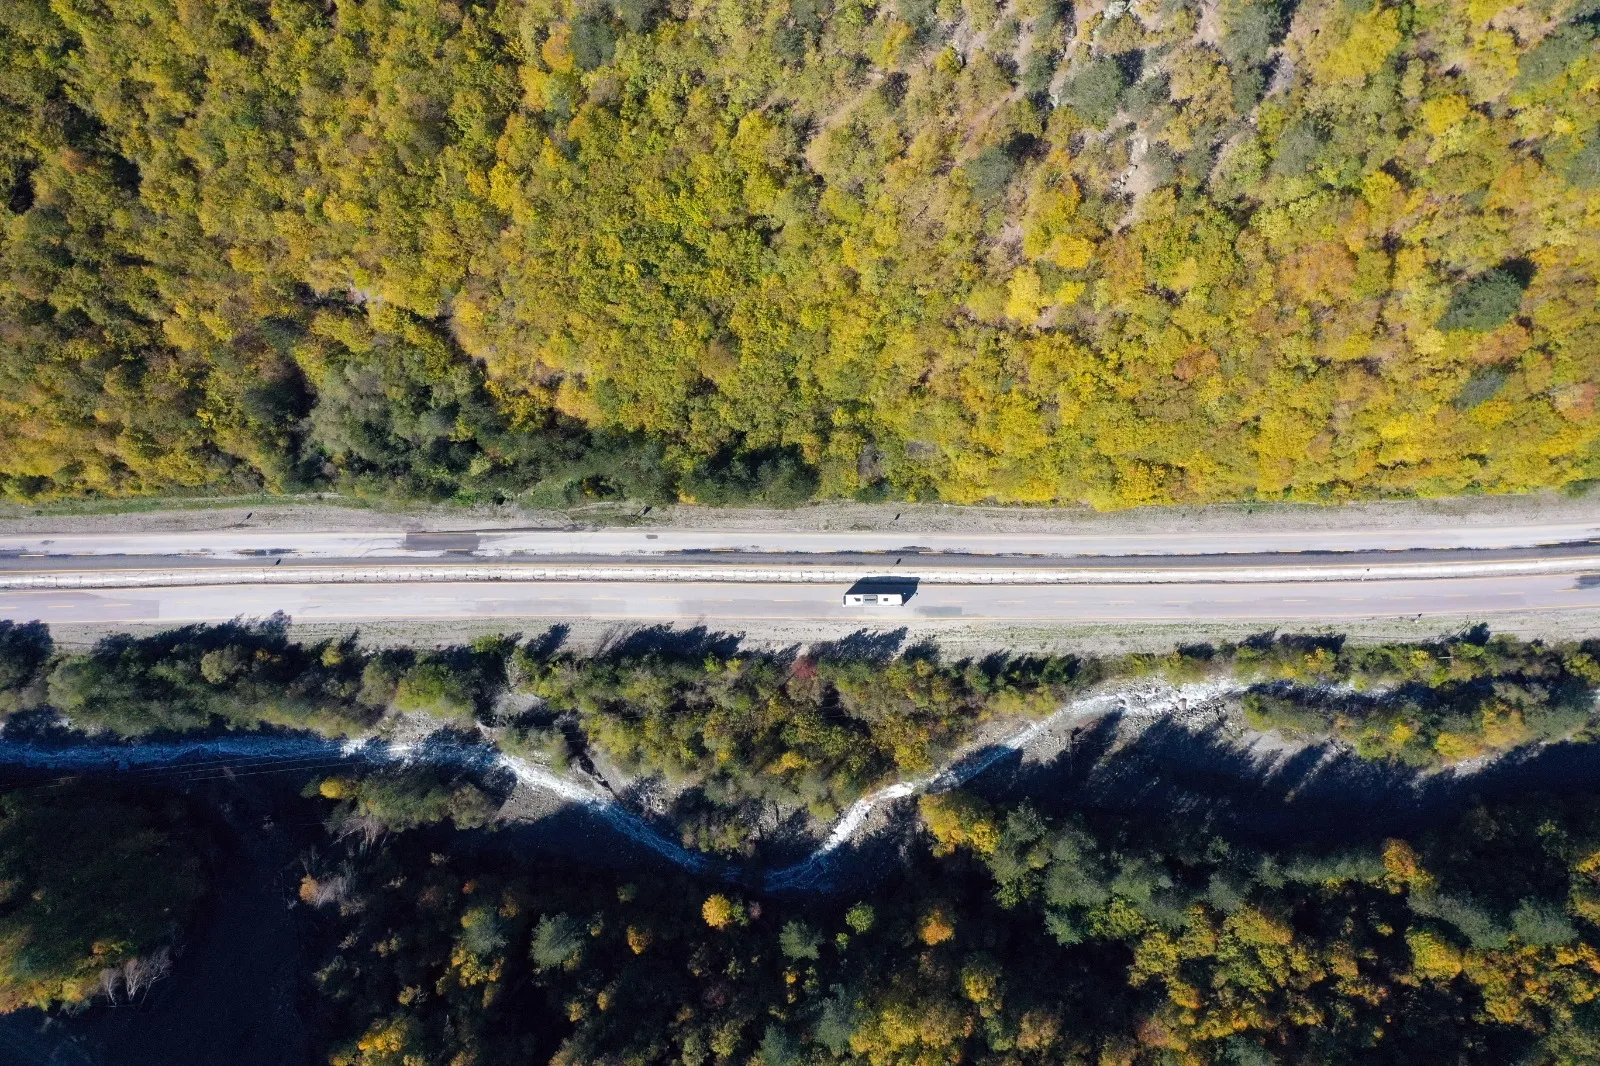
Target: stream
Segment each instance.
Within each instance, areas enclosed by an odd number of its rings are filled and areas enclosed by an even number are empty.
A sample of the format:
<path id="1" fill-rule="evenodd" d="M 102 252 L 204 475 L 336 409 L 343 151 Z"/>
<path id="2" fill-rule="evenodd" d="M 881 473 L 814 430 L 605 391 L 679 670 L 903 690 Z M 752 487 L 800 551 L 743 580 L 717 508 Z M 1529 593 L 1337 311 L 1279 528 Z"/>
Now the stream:
<path id="1" fill-rule="evenodd" d="M 903 802 L 913 796 L 963 786 L 995 800 L 1027 799 L 1047 814 L 1099 811 L 1195 826 L 1243 839 L 1333 846 L 1414 832 L 1447 820 L 1476 799 L 1600 787 L 1600 763 L 1593 745 L 1562 743 L 1531 747 L 1480 765 L 1427 772 L 1362 760 L 1333 744 L 1298 745 L 1242 729 L 1228 708 L 1243 686 L 1228 681 L 1182 686 L 1142 681 L 1086 695 L 996 738 L 973 743 L 932 774 L 889 784 L 854 802 L 796 862 L 755 869 L 690 851 L 610 794 L 599 781 L 506 755 L 480 737 L 445 731 L 340 741 L 299 734 L 256 733 L 118 743 L 31 728 L 15 718 L 0 734 L 0 770 L 12 768 L 25 788 L 90 771 L 166 787 L 280 774 L 305 779 L 362 765 L 446 764 L 544 797 L 543 813 L 474 840 L 497 849 L 572 852 L 578 861 L 633 869 L 649 858 L 776 892 L 869 892 L 911 842 Z M 258 833 L 288 811 L 271 800 L 285 789 L 227 789 L 223 815 L 233 829 L 218 864 L 218 889 L 181 947 L 182 966 L 135 1004 L 98 1002 L 79 1015 L 25 1011 L 0 1016 L 0 1063 L 57 1063 L 63 1066 L 163 1066 L 177 1062 L 228 1062 L 240 1066 L 314 1066 L 317 1023 L 300 1002 L 303 974 L 317 954 L 291 911 L 304 838 L 292 823 Z"/>
<path id="2" fill-rule="evenodd" d="M 890 783 L 854 801 L 811 852 L 795 863 L 763 871 L 691 850 L 624 805 L 599 785 L 499 751 L 487 742 L 449 731 L 436 731 L 407 741 L 372 737 L 339 741 L 302 734 L 236 733 L 202 738 L 117 743 L 86 741 L 53 744 L 0 732 L 0 766 L 64 773 L 108 772 L 153 782 L 183 783 L 284 772 L 333 772 L 353 764 L 386 765 L 425 764 L 451 766 L 487 776 L 506 773 L 520 786 L 540 792 L 595 817 L 617 834 L 683 869 L 732 881 L 757 879 L 769 891 L 827 888 L 830 861 L 845 847 L 872 830 L 872 816 L 913 795 L 948 791 L 969 782 L 1002 761 L 1027 752 L 1038 741 L 1067 723 L 1123 714 L 1158 720 L 1242 690 L 1236 683 L 1209 683 L 1176 687 L 1160 683 L 1131 686 L 1069 702 L 1045 718 L 1030 721 L 1005 738 L 964 749 L 945 766 L 925 776 Z"/>
<path id="3" fill-rule="evenodd" d="M 483 739 L 441 730 L 406 739 L 370 737 L 343 741 L 298 734 L 235 733 L 205 738 L 118 743 L 41 741 L 0 730 L 0 766 L 67 773 L 108 772 L 156 782 L 179 783 L 287 772 L 321 773 L 355 765 L 439 764 L 516 782 L 606 826 L 612 833 L 685 870 L 776 891 L 826 891 L 862 843 L 882 828 L 894 804 L 920 794 L 943 792 L 971 783 L 981 792 L 1005 798 L 1028 798 L 1044 808 L 1108 810 L 1196 818 L 1212 826 L 1260 838 L 1368 836 L 1422 827 L 1478 795 L 1600 784 L 1600 764 L 1582 744 L 1557 744 L 1519 751 L 1482 765 L 1426 772 L 1366 761 L 1328 743 L 1300 747 L 1228 725 L 1221 711 L 1245 686 L 1227 679 L 1184 685 L 1144 681 L 1081 697 L 999 739 L 970 745 L 931 774 L 888 784 L 856 800 L 802 859 L 765 870 L 690 850 L 593 781 L 503 753 Z"/>

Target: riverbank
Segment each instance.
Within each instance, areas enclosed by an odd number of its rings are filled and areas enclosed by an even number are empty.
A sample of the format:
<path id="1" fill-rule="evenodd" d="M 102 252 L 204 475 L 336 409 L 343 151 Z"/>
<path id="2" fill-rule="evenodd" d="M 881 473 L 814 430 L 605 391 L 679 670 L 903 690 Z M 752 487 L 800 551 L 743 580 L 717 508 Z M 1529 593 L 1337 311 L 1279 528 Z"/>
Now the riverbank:
<path id="1" fill-rule="evenodd" d="M 37 788 L 83 774 L 111 776 L 144 789 L 201 799 L 214 810 L 227 842 L 214 861 L 214 890 L 199 921 L 184 937 L 171 975 L 135 1003 L 100 1003 L 70 1017 L 26 1012 L 0 1017 L 0 1051 L 22 1061 L 87 1066 L 159 1066 L 179 1062 L 227 1062 L 248 1066 L 298 1066 L 319 1061 L 321 1010 L 308 985 L 309 961 L 332 949 L 330 916 L 300 904 L 297 888 L 321 837 L 317 801 L 301 798 L 304 784 L 364 766 L 442 763 L 470 769 L 505 797 L 496 827 L 486 831 L 423 830 L 434 853 L 476 856 L 496 868 L 605 870 L 620 880 L 650 884 L 653 870 L 687 869 L 716 886 L 793 900 L 869 898 L 921 851 L 912 806 L 916 795 L 961 787 L 1005 805 L 1024 799 L 1050 817 L 1089 812 L 1125 817 L 1133 825 L 1183 825 L 1246 845 L 1292 844 L 1334 850 L 1427 831 L 1480 802 L 1551 790 L 1574 794 L 1600 791 L 1600 762 L 1589 744 L 1548 744 L 1461 768 L 1424 771 L 1364 760 L 1329 742 L 1297 743 L 1243 726 L 1238 709 L 1239 683 L 1215 679 L 1181 686 L 1148 680 L 1102 687 L 1035 721 L 997 722 L 933 773 L 887 785 L 852 805 L 802 861 L 764 870 L 687 853 L 655 822 L 625 808 L 590 780 L 499 753 L 469 733 L 426 731 L 416 719 L 384 739 L 337 742 L 284 734 L 248 734 L 125 744 L 0 737 L 0 786 Z"/>
<path id="2" fill-rule="evenodd" d="M 1591 767 L 1583 744 L 1541 745 L 1455 767 L 1426 770 L 1367 760 L 1326 739 L 1294 740 L 1249 729 L 1239 713 L 1238 696 L 1249 687 L 1227 678 L 1180 685 L 1153 680 L 1107 684 L 1036 720 L 999 719 L 981 730 L 932 773 L 890 782 L 856 800 L 831 824 L 812 823 L 810 834 L 776 850 L 800 855 L 767 868 L 693 851 L 680 843 L 669 819 L 628 802 L 628 781 L 548 766 L 507 754 L 472 732 L 433 728 L 421 719 L 401 720 L 382 735 L 340 741 L 277 731 L 131 743 L 20 739 L 0 734 L 0 773 L 109 774 L 150 787 L 188 789 L 214 782 L 273 776 L 307 779 L 365 767 L 424 765 L 461 769 L 497 785 L 503 796 L 497 825 L 577 863 L 595 860 L 618 849 L 694 873 L 773 891 L 829 891 L 857 855 L 872 851 L 872 837 L 897 834 L 915 797 L 967 786 L 1004 799 L 1026 798 L 1045 807 L 1159 815 L 1204 813 L 1206 822 L 1261 842 L 1310 835 L 1359 839 L 1364 826 L 1399 824 L 1413 829 L 1487 787 L 1506 795 L 1543 788 L 1600 786 L 1600 761 Z"/>

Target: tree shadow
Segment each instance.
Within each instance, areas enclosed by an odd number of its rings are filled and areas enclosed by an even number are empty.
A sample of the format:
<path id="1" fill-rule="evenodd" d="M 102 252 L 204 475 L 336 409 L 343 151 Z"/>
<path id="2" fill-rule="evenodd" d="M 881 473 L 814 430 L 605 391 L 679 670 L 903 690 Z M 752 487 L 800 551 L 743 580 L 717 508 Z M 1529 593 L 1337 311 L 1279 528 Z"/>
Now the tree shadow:
<path id="1" fill-rule="evenodd" d="M 465 835 L 459 847 L 470 844 L 470 850 L 479 854 L 496 853 L 510 857 L 517 866 L 525 865 L 532 858 L 564 861 L 584 870 L 610 870 L 647 877 L 652 871 L 663 875 L 683 869 L 680 865 L 623 832 L 593 809 L 579 804 L 557 806 L 538 817 L 505 825 L 493 833 Z"/>
<path id="2" fill-rule="evenodd" d="M 1412 835 L 1450 821 L 1480 800 L 1509 798 L 1541 791 L 1600 789 L 1600 764 L 1593 744 L 1566 742 L 1513 753 L 1478 771 L 1427 771 L 1392 762 L 1365 759 L 1327 742 L 1285 752 L 1248 748 L 1222 720 L 1196 726 L 1169 720 L 1157 722 L 1120 741 L 1121 717 L 1113 714 L 1082 727 L 1060 753 L 1048 761 L 1024 762 L 1020 752 L 1001 752 L 965 787 L 995 803 L 1026 801 L 1047 816 L 1093 811 L 1166 827 L 1175 822 L 1238 842 L 1263 846 L 1302 845 L 1336 847 Z"/>
<path id="3" fill-rule="evenodd" d="M 554 656 L 566 643 L 571 631 L 571 626 L 563 622 L 552 625 L 544 632 L 528 639 L 523 645 L 523 654 L 536 660 L 545 660 Z"/>
<path id="4" fill-rule="evenodd" d="M 895 658 L 907 638 L 909 630 L 903 626 L 897 629 L 885 631 L 862 628 L 833 641 L 821 642 L 811 645 L 809 655 L 814 661 L 835 663 L 863 661 L 875 664 L 884 664 Z"/>
<path id="5" fill-rule="evenodd" d="M 654 658 L 688 661 L 700 661 L 710 656 L 726 659 L 736 655 L 743 640 L 742 634 L 713 631 L 702 625 L 680 630 L 668 622 L 625 631 L 598 650 L 595 657 L 614 660 L 636 658 Z"/>
<path id="6" fill-rule="evenodd" d="M 745 869 L 741 880 L 752 888 L 777 896 L 813 896 L 820 893 L 832 896 L 865 895 L 880 889 L 885 879 L 909 867 L 917 859 L 916 850 L 922 847 L 915 824 L 911 819 L 898 818 L 881 830 L 852 839 L 826 854 L 765 871 Z"/>
<path id="7" fill-rule="evenodd" d="M 207 651 L 233 645 L 240 645 L 272 652 L 288 648 L 290 617 L 281 611 L 265 618 L 252 619 L 241 617 L 222 623 L 194 623 L 144 635 L 125 633 L 110 634 L 100 639 L 94 646 L 91 654 L 111 658 L 133 650 L 147 657 L 168 658 L 180 648 Z"/>

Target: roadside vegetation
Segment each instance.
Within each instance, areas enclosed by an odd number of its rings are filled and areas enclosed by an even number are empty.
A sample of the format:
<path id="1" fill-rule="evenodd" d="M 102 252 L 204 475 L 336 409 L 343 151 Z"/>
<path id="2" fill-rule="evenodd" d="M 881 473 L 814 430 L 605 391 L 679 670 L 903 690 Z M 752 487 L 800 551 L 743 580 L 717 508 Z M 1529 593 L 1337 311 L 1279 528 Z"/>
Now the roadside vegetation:
<path id="1" fill-rule="evenodd" d="M 634 775 L 659 774 L 688 789 L 679 795 L 675 819 L 685 823 L 685 843 L 715 851 L 746 851 L 753 843 L 744 827 L 763 807 L 805 811 L 822 822 L 832 820 L 853 800 L 885 780 L 930 772 L 985 722 L 999 716 L 1039 717 L 1056 709 L 1075 690 L 1102 676 L 1099 665 L 1074 658 L 1018 657 L 944 664 L 927 648 L 892 657 L 861 650 L 817 649 L 803 655 L 741 652 L 695 656 L 664 650 L 624 649 L 588 659 L 563 653 L 543 659 L 520 652 L 514 660 L 523 690 L 539 697 L 547 714 L 569 714 L 591 748 Z"/>
<path id="2" fill-rule="evenodd" d="M 1574 736 L 1590 728 L 1600 681 L 1600 647 L 1592 643 L 1558 646 L 1493 637 L 1484 628 L 1437 644 L 1349 646 L 1338 640 L 1293 639 L 1236 657 L 1237 673 L 1259 682 L 1243 698 L 1244 717 L 1252 727 L 1304 739 L 1329 738 L 1350 745 L 1362 758 L 1396 761 L 1417 767 L 1434 767 L 1507 752 L 1526 745 Z"/>
<path id="3" fill-rule="evenodd" d="M 53 642 L 47 626 L 41 622 L 19 623 L 0 619 L 0 715 L 36 706 L 43 701 L 46 667 L 52 658 Z"/>
<path id="4" fill-rule="evenodd" d="M 425 714 L 446 722 L 469 723 L 485 712 L 503 686 L 505 649 L 496 638 L 444 651 L 386 650 L 371 652 L 358 648 L 353 637 L 307 645 L 288 640 L 286 620 L 279 617 L 257 624 L 191 625 L 147 637 L 111 636 L 86 653 L 56 656 L 47 669 L 46 688 L 49 703 L 79 726 L 129 736 L 165 731 L 274 726 L 308 729 L 333 737 L 365 732 L 388 710 Z M 34 656 L 36 672 L 46 664 Z"/>
<path id="5" fill-rule="evenodd" d="M 188 626 L 147 637 L 111 636 L 84 653 L 57 653 L 43 624 L 0 623 L 0 699 L 11 710 L 48 705 L 78 727 L 126 736 L 223 728 L 302 727 L 330 736 L 364 735 L 387 714 L 411 714 L 446 725 L 490 727 L 507 747 L 562 764 L 589 746 L 623 769 L 696 782 L 736 802 L 781 796 L 826 818 L 886 775 L 927 773 L 993 718 L 1040 718 L 1084 690 L 1107 682 L 1228 683 L 1241 688 L 1244 717 L 1254 728 L 1348 743 L 1364 757 L 1435 767 L 1574 734 L 1587 726 L 1600 684 L 1600 643 L 1523 641 L 1477 628 L 1431 643 L 1357 645 L 1336 636 L 1265 635 L 1238 644 L 1184 646 L 1164 655 L 1141 653 L 1112 657 L 997 655 L 946 663 L 931 645 L 898 649 L 868 634 L 801 652 L 740 649 L 734 639 L 647 629 L 587 657 L 560 649 L 558 640 L 485 637 L 466 647 L 364 650 L 355 635 L 305 645 L 289 639 L 283 619 L 263 622 Z M 512 692 L 535 698 L 533 711 L 508 719 L 496 708 Z"/>

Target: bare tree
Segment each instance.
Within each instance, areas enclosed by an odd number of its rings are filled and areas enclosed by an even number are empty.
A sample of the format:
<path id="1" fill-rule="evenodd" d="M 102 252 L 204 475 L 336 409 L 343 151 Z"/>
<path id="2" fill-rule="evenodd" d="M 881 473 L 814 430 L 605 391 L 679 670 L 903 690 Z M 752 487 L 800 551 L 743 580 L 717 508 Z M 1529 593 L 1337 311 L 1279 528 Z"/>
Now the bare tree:
<path id="1" fill-rule="evenodd" d="M 170 975 L 173 965 L 171 949 L 164 946 L 153 952 L 129 959 L 117 966 L 104 969 L 100 975 L 100 991 L 115 1005 L 120 995 L 130 1002 L 159 981 Z"/>

